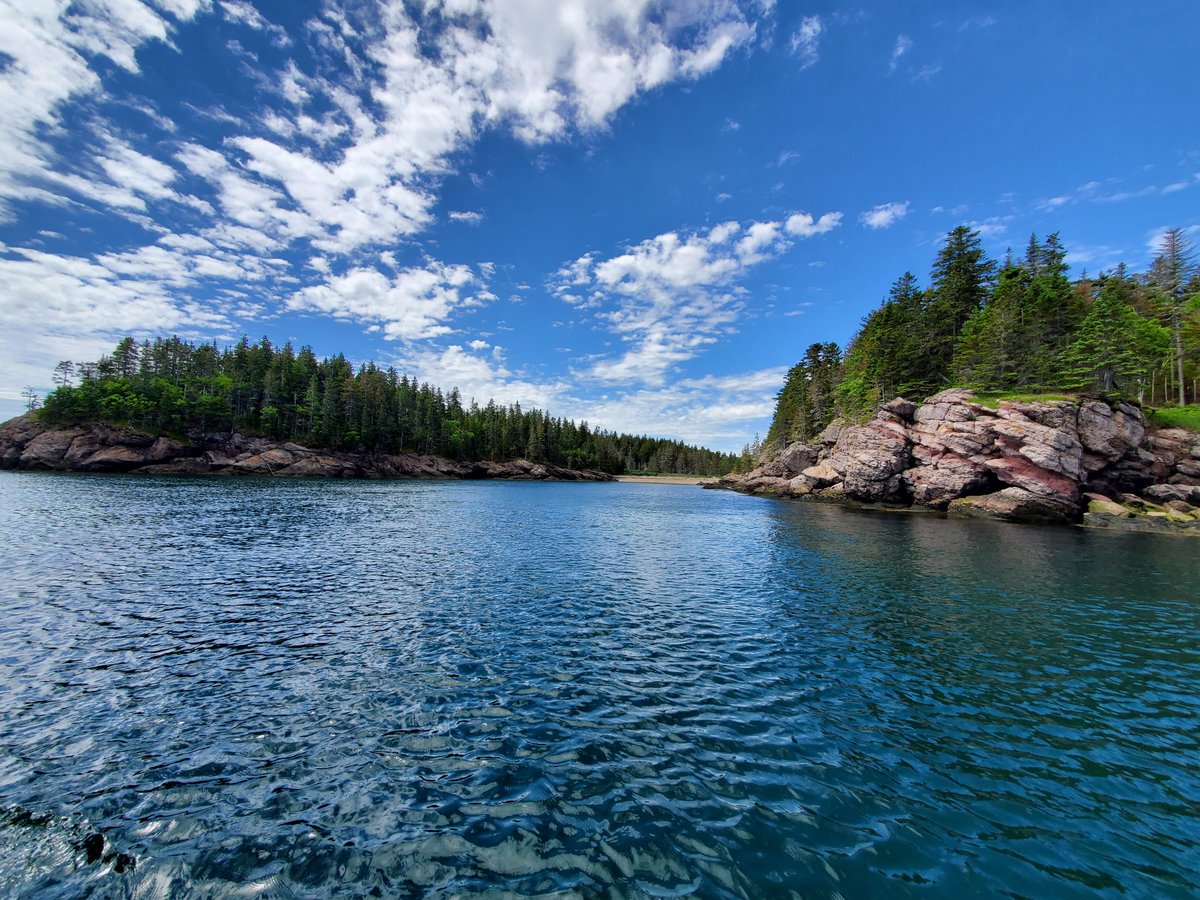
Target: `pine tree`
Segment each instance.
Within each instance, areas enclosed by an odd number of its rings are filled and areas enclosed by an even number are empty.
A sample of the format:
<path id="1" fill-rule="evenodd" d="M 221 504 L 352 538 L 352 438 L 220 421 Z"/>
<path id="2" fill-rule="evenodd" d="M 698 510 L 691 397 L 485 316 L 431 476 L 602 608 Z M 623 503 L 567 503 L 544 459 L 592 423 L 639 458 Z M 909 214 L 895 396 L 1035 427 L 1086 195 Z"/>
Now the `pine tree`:
<path id="1" fill-rule="evenodd" d="M 979 232 L 960 225 L 949 233 L 934 263 L 927 305 L 919 322 L 923 332 L 920 337 L 924 352 L 922 358 L 924 363 L 919 386 L 927 392 L 933 392 L 950 381 L 953 359 L 962 330 L 967 321 L 985 305 L 995 274 L 996 264 L 984 255 Z"/>
<path id="2" fill-rule="evenodd" d="M 1153 263 L 1149 274 L 1151 283 L 1164 295 L 1168 309 L 1178 390 L 1178 402 L 1182 407 L 1186 402 L 1184 372 L 1183 326 L 1185 294 L 1185 287 L 1193 271 L 1189 243 L 1182 229 L 1172 228 L 1165 232 L 1160 243 L 1160 251 Z"/>
<path id="3" fill-rule="evenodd" d="M 1129 304 L 1117 285 L 1106 284 L 1091 309 L 1084 318 L 1062 361 L 1061 376 L 1065 383 L 1077 388 L 1095 390 L 1105 394 L 1118 392 L 1141 397 L 1152 372 L 1168 349 L 1168 333 L 1160 324 L 1139 315 Z"/>

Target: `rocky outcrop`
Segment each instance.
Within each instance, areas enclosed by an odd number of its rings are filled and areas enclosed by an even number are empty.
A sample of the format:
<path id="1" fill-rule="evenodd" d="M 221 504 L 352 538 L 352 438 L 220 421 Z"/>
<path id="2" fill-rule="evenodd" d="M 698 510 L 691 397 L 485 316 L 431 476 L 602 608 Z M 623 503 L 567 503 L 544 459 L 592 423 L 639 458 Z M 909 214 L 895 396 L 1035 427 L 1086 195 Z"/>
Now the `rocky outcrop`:
<path id="1" fill-rule="evenodd" d="M 833 424 L 812 444 L 793 444 L 747 475 L 726 476 L 715 485 L 745 492 L 791 498 L 842 499 L 857 503 L 926 508 L 955 515 L 1029 522 L 1082 522 L 1099 527 L 1126 527 L 1124 523 L 1155 519 L 1145 530 L 1162 530 L 1170 521 L 1190 529 L 1194 520 L 1200 529 L 1200 436 L 1180 429 L 1150 429 L 1139 409 L 1124 403 L 1090 399 L 1028 402 L 1002 401 L 994 408 L 979 402 L 970 390 L 950 389 L 918 405 L 900 397 L 888 403 L 866 424 Z"/>
<path id="2" fill-rule="evenodd" d="M 238 435 L 198 434 L 183 442 L 164 437 L 147 436 L 100 424 L 50 428 L 31 416 L 23 416 L 0 425 L 0 468 L 52 471 L 101 472 L 126 472 L 158 474 L 300 477 L 371 478 L 421 477 L 430 478 L 586 481 L 612 481 L 612 476 L 602 472 L 573 470 L 522 460 L 502 462 L 458 462 L 429 455 L 336 452 Z"/>

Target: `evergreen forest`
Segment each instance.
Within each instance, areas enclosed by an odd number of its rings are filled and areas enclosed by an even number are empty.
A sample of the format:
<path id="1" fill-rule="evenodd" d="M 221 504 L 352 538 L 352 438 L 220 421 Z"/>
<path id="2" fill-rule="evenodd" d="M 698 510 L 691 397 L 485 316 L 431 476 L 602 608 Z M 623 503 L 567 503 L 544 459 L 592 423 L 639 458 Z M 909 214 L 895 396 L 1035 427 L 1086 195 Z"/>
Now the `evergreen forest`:
<path id="1" fill-rule="evenodd" d="M 309 347 L 275 346 L 265 337 L 255 344 L 245 338 L 229 349 L 172 337 L 139 343 L 129 336 L 118 343 L 113 352 L 94 363 L 59 362 L 53 377 L 57 387 L 47 395 L 38 414 L 50 424 L 110 423 L 158 434 L 187 435 L 235 432 L 331 449 L 364 452 L 416 452 L 462 461 L 526 459 L 576 469 L 596 469 L 614 474 L 645 472 L 713 476 L 730 472 L 737 457 L 664 439 L 609 432 L 513 404 L 464 402 L 457 388 L 447 392 L 368 362 L 356 369 L 342 354 L 319 361 Z"/>
<path id="2" fill-rule="evenodd" d="M 968 387 L 986 395 L 1091 395 L 1124 399 L 1175 413 L 1182 422 L 1200 399 L 1200 276 L 1185 233 L 1178 228 L 1165 232 L 1149 271 L 1135 275 L 1122 266 L 1094 277 L 1069 278 L 1064 247 L 1057 233 L 1042 239 L 1032 235 L 1023 254 L 997 262 L 984 253 L 979 232 L 963 225 L 949 232 L 933 264 L 929 285 L 923 288 L 911 271 L 896 279 L 885 301 L 865 318 L 844 352 L 836 343 L 813 343 L 788 373 L 766 441 L 767 448 L 814 438 L 836 417 L 861 421 L 895 395 L 918 401 L 949 387 Z M 759 447 L 748 447 L 743 456 L 754 456 Z"/>

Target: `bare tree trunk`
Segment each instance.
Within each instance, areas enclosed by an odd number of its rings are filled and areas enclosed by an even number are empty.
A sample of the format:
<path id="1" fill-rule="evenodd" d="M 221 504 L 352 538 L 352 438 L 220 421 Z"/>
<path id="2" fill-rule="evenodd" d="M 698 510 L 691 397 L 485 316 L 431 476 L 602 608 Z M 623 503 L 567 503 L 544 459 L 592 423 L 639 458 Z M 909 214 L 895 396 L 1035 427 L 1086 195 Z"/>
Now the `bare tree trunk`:
<path id="1" fill-rule="evenodd" d="M 1181 333 L 1181 309 L 1177 300 L 1173 318 L 1173 324 L 1179 393 L 1179 405 L 1183 407 L 1186 403 L 1185 396 L 1184 363 Z"/>

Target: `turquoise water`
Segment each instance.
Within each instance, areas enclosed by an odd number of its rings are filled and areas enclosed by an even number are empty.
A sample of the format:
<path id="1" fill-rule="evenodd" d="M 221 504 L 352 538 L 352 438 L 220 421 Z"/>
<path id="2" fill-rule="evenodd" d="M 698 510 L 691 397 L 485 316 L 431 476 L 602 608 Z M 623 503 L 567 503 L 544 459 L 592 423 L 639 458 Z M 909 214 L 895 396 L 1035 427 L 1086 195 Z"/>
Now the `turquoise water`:
<path id="1" fill-rule="evenodd" d="M 1200 895 L 1200 544 L 1182 539 L 863 513 L 667 485 L 203 480 L 0 473 L 0 895 L 49 897 L 600 896 L 627 897 L 1183 897 Z"/>

